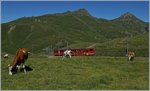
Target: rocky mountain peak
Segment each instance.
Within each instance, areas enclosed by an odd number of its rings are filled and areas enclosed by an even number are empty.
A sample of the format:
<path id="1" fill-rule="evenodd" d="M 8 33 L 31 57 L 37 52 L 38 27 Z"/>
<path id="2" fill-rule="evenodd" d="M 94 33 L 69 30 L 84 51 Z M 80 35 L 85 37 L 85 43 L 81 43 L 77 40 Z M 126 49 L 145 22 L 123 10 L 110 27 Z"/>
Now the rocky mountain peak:
<path id="1" fill-rule="evenodd" d="M 128 12 L 126 12 L 126 13 L 120 16 L 120 18 L 134 18 L 135 17 L 132 13 Z"/>
<path id="2" fill-rule="evenodd" d="M 72 12 L 80 16 L 85 16 L 83 15 L 87 16 L 91 16 L 87 10 L 83 8 L 81 9 L 80 9 L 76 11 Z"/>

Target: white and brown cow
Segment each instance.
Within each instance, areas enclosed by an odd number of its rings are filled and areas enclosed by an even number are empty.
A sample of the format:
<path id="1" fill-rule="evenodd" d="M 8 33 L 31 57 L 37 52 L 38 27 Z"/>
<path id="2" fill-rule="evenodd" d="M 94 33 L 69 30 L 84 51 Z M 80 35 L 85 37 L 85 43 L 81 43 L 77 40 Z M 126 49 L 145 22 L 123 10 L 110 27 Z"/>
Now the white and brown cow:
<path id="1" fill-rule="evenodd" d="M 9 63 L 8 67 L 9 65 L 9 75 L 10 75 L 14 74 L 12 73 L 19 69 L 22 64 L 22 67 L 25 73 L 26 73 L 25 64 L 25 62 L 28 58 L 28 50 L 25 48 L 19 48 L 16 52 L 16 54 L 13 61 L 11 65 Z"/>
<path id="2" fill-rule="evenodd" d="M 134 61 L 133 60 L 135 56 L 135 53 L 131 51 L 129 51 L 127 55 L 128 56 L 128 60 L 130 61 Z"/>
<path id="3" fill-rule="evenodd" d="M 63 58 L 69 58 L 67 57 L 71 58 L 71 55 L 72 51 L 67 49 L 67 50 L 64 51 Z"/>

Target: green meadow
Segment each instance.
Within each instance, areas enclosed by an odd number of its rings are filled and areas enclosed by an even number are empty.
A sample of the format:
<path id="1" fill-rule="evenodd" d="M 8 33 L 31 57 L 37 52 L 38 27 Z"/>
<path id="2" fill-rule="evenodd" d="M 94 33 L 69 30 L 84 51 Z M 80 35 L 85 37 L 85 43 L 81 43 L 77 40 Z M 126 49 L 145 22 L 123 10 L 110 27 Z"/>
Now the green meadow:
<path id="1" fill-rule="evenodd" d="M 26 65 L 32 68 L 34 70 L 30 71 L 29 70 L 26 74 L 23 72 L 18 72 L 18 73 L 11 76 L 8 73 L 8 69 L 7 65 L 11 63 L 13 58 L 14 57 L 11 57 L 7 59 L 2 59 L 1 64 L 1 89 L 4 90 L 148 90 L 149 88 L 149 62 L 147 57 L 137 57 L 132 61 L 127 61 L 127 57 L 116 57 L 94 56 L 74 56 L 70 59 L 64 59 L 63 61 L 61 57 L 35 57 L 29 56 L 28 61 L 27 59 Z"/>

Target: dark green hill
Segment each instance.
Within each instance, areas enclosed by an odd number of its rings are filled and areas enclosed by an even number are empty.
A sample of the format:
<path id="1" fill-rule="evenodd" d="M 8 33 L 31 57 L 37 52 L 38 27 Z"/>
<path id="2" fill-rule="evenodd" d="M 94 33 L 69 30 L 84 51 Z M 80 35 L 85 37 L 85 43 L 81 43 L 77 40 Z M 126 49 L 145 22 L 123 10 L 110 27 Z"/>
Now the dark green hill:
<path id="1" fill-rule="evenodd" d="M 10 53 L 14 54 L 17 48 L 22 47 L 27 47 L 30 51 L 34 51 L 34 53 L 42 53 L 44 49 L 46 49 L 50 47 L 54 49 L 58 49 L 65 48 L 67 44 L 71 47 L 73 45 L 79 44 L 83 46 L 86 42 L 88 47 L 89 46 L 93 43 L 104 43 L 111 40 L 118 38 L 124 38 L 127 36 L 133 36 L 145 34 L 148 34 L 148 31 L 145 31 L 145 29 L 143 29 L 147 27 L 147 24 L 142 21 L 138 21 L 138 23 L 130 24 L 129 22 L 129 27 L 127 26 L 122 26 L 121 23 L 127 22 L 125 21 L 120 20 L 120 18 L 110 21 L 103 19 L 99 19 L 94 17 L 89 14 L 87 10 L 83 9 L 79 9 L 81 10 L 73 11 L 74 12 L 69 11 L 62 13 L 53 14 L 49 14 L 41 16 L 31 17 L 24 17 L 11 22 L 2 24 L 2 29 L 1 34 L 2 32 L 2 53 Z M 137 28 L 136 26 L 142 26 L 142 29 Z"/>

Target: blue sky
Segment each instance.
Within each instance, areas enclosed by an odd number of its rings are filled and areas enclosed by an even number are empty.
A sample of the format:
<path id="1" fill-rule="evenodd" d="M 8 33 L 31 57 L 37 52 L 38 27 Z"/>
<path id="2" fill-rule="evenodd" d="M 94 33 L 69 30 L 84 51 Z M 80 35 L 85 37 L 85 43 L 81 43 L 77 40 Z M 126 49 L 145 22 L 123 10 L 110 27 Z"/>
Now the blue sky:
<path id="1" fill-rule="evenodd" d="M 74 11 L 78 9 L 83 8 L 87 9 L 91 15 L 98 18 L 102 18 L 107 19 L 109 20 L 114 19 L 127 12 L 130 12 L 142 20 L 148 22 L 149 20 L 149 5 L 148 1 L 2 1 L 1 6 L 1 22 L 3 23 L 11 21 L 25 16 L 27 17 L 34 16 L 38 16 L 46 14 L 62 13 L 68 11 Z"/>

